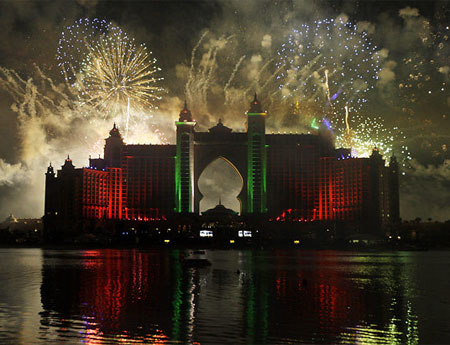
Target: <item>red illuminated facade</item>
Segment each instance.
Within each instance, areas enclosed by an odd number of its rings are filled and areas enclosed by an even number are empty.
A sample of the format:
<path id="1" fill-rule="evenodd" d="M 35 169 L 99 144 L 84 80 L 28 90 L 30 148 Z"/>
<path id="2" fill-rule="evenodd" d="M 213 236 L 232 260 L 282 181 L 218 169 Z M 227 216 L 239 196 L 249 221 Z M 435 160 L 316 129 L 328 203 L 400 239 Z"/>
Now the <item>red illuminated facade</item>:
<path id="1" fill-rule="evenodd" d="M 255 94 L 247 118 L 247 132 L 234 132 L 220 121 L 207 132 L 197 132 L 194 128 L 196 124 L 185 104 L 177 123 L 177 145 L 128 145 L 124 143 L 118 128 L 114 125 L 105 143 L 104 158 L 89 159 L 89 167 L 75 169 L 69 156 L 57 174 L 50 164 L 46 174 L 45 219 L 56 228 L 60 226 L 77 228 L 85 220 L 163 221 L 176 214 L 198 215 L 202 196 L 198 188 L 198 179 L 204 169 L 217 158 L 223 158 L 235 168 L 242 178 L 243 186 L 238 198 L 241 202 L 241 215 L 272 222 L 301 223 L 339 222 L 352 223 L 376 229 L 399 221 L 398 164 L 393 156 L 388 167 L 376 148 L 370 158 L 353 158 L 348 149 L 336 149 L 324 128 L 313 134 L 265 134 L 265 113 Z"/>
<path id="2" fill-rule="evenodd" d="M 114 126 L 105 142 L 104 158 L 89 159 L 89 167 L 75 169 L 69 156 L 59 171 L 55 174 L 53 167 L 49 166 L 46 176 L 45 218 L 55 227 L 61 226 L 77 228 L 84 220 L 119 220 L 142 221 L 165 220 L 168 214 L 173 213 L 174 203 L 174 165 L 175 145 L 125 145 L 118 129 Z"/>
<path id="3" fill-rule="evenodd" d="M 273 221 L 308 222 L 313 222 L 317 221 L 330 222 L 338 221 L 365 225 L 370 228 L 376 229 L 397 223 L 399 219 L 398 165 L 395 157 L 392 157 L 388 167 L 375 147 L 370 158 L 353 158 L 347 149 L 331 149 L 320 143 L 320 136 L 316 136 L 317 143 L 311 142 L 312 136 L 301 137 L 297 135 L 291 140 L 295 144 L 269 146 L 268 167 L 268 198 L 270 213 Z"/>

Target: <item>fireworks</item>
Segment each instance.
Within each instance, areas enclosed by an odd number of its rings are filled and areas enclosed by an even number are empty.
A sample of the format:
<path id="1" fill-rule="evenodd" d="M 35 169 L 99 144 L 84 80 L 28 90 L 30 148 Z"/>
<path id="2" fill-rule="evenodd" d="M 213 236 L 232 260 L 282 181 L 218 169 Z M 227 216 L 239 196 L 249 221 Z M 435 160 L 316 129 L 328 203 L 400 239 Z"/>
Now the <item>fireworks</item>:
<path id="1" fill-rule="evenodd" d="M 408 148 L 405 144 L 406 138 L 402 130 L 397 127 L 390 128 L 386 126 L 382 117 L 365 117 L 357 116 L 352 120 L 347 114 L 346 118 L 340 121 L 339 127 L 346 129 L 336 135 L 336 147 L 348 147 L 351 140 L 352 155 L 359 157 L 369 157 L 373 149 L 377 148 L 380 153 L 386 158 L 394 154 L 398 157 L 400 163 L 405 167 L 411 159 L 411 156 Z"/>
<path id="2" fill-rule="evenodd" d="M 305 121 L 311 122 L 311 128 L 318 128 L 317 118 L 336 133 L 336 147 L 351 147 L 353 156 L 369 157 L 375 147 L 387 158 L 394 152 L 405 167 L 411 158 L 410 153 L 404 143 L 406 138 L 400 128 L 387 126 L 382 117 L 372 117 L 364 115 L 363 105 L 368 101 L 369 93 L 373 88 L 378 78 L 382 56 L 377 47 L 371 43 L 366 33 L 358 29 L 356 25 L 339 18 L 315 21 L 312 25 L 303 24 L 299 30 L 293 30 L 286 42 L 278 52 L 279 58 L 277 65 L 280 71 L 278 78 L 282 97 L 289 102 L 298 103 L 300 112 Z"/>
<path id="3" fill-rule="evenodd" d="M 161 98 L 158 94 L 163 90 L 155 84 L 162 79 L 156 76 L 160 69 L 155 66 L 156 59 L 150 59 L 150 54 L 144 45 L 137 46 L 133 40 L 128 38 L 122 31 L 114 28 L 106 35 L 102 35 L 97 43 L 86 47 L 89 53 L 82 64 L 82 77 L 80 81 L 82 92 L 88 102 L 99 108 L 109 110 L 129 108 L 136 110 L 150 109 L 154 107 L 154 101 Z"/>
<path id="4" fill-rule="evenodd" d="M 157 76 L 160 70 L 156 65 L 156 59 L 151 58 L 151 54 L 144 45 L 139 45 L 118 27 L 108 22 L 96 19 L 80 19 L 71 26 L 67 27 L 62 33 L 57 52 L 60 68 L 68 83 L 75 89 L 80 103 L 87 103 L 110 118 L 125 117 L 125 127 L 125 137 L 128 137 L 131 113 L 135 117 L 141 117 L 136 113 L 143 113 L 147 115 L 155 107 L 155 101 L 160 100 L 160 94 L 163 89 L 156 84 L 163 79 Z"/>
<path id="5" fill-rule="evenodd" d="M 62 32 L 58 44 L 57 53 L 56 55 L 61 72 L 67 81 L 72 85 L 74 85 L 81 71 L 81 66 L 89 51 L 87 48 L 90 44 L 97 42 L 101 36 L 107 34 L 111 29 L 120 30 L 105 20 L 83 18 L 78 20 L 72 25 L 66 27 Z"/>
<path id="6" fill-rule="evenodd" d="M 287 40 L 278 53 L 279 59 L 276 66 L 281 69 L 278 77 L 282 95 L 289 100 L 299 101 L 302 106 L 303 116 L 314 116 L 334 118 L 344 113 L 345 106 L 349 107 L 350 112 L 358 111 L 367 100 L 367 93 L 373 86 L 378 77 L 380 57 L 377 53 L 377 47 L 371 43 L 365 32 L 359 32 L 356 26 L 341 19 L 316 21 L 311 25 L 303 24 L 299 30 L 293 30 Z"/>
<path id="7" fill-rule="evenodd" d="M 242 45 L 245 41 L 239 34 L 216 36 L 206 30 L 202 35 L 193 49 L 189 65 L 184 66 L 186 82 L 185 87 L 185 96 L 192 112 L 198 114 L 202 114 L 202 118 L 197 118 L 201 125 L 210 126 L 206 121 L 210 120 L 217 116 L 217 111 L 226 116 L 228 126 L 233 122 L 238 126 L 242 126 L 242 109 L 246 109 L 248 102 L 256 91 L 259 98 L 264 100 L 264 108 L 274 110 L 275 107 L 286 107 L 280 102 L 278 86 L 276 82 L 276 69 L 274 65 L 274 59 L 263 57 L 260 53 L 249 54 L 248 47 Z"/>

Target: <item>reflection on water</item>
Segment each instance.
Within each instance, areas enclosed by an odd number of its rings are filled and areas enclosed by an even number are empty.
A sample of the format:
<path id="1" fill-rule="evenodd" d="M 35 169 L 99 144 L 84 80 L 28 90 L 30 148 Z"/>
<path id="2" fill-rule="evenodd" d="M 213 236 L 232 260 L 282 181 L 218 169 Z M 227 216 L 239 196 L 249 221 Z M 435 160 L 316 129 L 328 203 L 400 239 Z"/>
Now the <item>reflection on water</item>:
<path id="1" fill-rule="evenodd" d="M 450 278 L 448 274 L 450 252 L 408 252 L 373 254 L 344 252 L 283 250 L 263 251 L 208 251 L 207 256 L 213 265 L 206 268 L 184 268 L 180 261 L 182 252 L 178 250 L 74 250 L 2 249 L 0 253 L 0 271 L 2 282 L 0 289 L 0 343 L 26 344 L 73 343 L 97 344 L 122 343 L 320 343 L 394 344 L 450 343 L 450 296 Z"/>

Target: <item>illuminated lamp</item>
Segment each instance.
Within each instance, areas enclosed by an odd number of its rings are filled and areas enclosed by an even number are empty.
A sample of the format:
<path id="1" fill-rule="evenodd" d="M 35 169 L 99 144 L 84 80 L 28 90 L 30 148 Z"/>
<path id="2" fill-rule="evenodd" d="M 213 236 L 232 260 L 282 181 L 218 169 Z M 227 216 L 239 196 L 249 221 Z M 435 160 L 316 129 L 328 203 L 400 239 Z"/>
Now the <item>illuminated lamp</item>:
<path id="1" fill-rule="evenodd" d="M 166 243 L 170 243 L 170 240 L 169 239 L 165 239 L 164 242 Z"/>
<path id="2" fill-rule="evenodd" d="M 301 242 L 298 240 L 294 240 L 294 244 L 298 244 Z"/>
<path id="3" fill-rule="evenodd" d="M 230 240 L 230 242 L 229 240 L 230 244 L 234 244 L 235 242 L 235 240 Z"/>

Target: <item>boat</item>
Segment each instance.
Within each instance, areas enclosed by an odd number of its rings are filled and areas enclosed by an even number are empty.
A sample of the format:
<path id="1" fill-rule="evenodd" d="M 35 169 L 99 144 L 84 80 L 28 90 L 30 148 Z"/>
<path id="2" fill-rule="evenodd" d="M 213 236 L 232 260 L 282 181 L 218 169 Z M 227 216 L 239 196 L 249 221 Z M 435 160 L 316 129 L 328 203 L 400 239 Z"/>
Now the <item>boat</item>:
<path id="1" fill-rule="evenodd" d="M 206 267 L 211 265 L 211 262 L 205 257 L 206 251 L 202 250 L 196 250 L 192 252 L 191 251 L 189 255 L 188 256 L 184 257 L 182 261 L 183 266 L 188 267 Z"/>
<path id="2" fill-rule="evenodd" d="M 186 267 L 204 267 L 211 266 L 211 262 L 208 259 L 204 258 L 186 258 L 182 260 L 182 265 Z"/>

